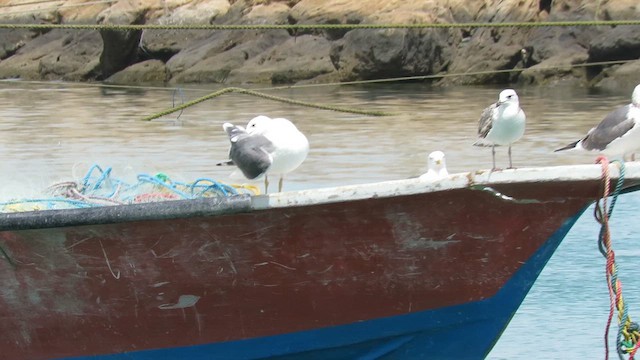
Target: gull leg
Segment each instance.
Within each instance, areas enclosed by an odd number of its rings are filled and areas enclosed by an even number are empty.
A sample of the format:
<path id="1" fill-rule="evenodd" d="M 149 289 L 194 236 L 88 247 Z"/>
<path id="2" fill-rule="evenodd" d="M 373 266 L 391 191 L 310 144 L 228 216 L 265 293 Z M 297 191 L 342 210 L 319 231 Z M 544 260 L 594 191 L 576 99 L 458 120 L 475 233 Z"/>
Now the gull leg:
<path id="1" fill-rule="evenodd" d="M 509 169 L 513 169 L 512 162 L 511 150 L 511 146 L 510 144 L 508 149 L 509 163 Z"/>
<path id="2" fill-rule="evenodd" d="M 279 187 L 278 192 L 282 192 L 283 184 L 283 180 L 284 176 L 281 176 L 279 182 Z"/>
<path id="3" fill-rule="evenodd" d="M 492 170 L 497 170 L 496 166 L 495 157 L 495 145 L 492 145 L 492 155 L 493 165 Z"/>
<path id="4" fill-rule="evenodd" d="M 265 175 L 264 186 L 265 184 L 265 194 L 269 193 L 268 192 L 268 186 L 269 184 L 268 177 L 269 176 Z"/>

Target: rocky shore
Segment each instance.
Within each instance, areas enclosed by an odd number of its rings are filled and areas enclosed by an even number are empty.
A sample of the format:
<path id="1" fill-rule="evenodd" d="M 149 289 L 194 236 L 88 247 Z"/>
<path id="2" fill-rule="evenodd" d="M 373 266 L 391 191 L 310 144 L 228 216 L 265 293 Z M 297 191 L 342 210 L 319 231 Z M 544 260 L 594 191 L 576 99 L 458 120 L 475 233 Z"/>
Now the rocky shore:
<path id="1" fill-rule="evenodd" d="M 558 82 L 572 82 L 582 86 L 623 87 L 629 88 L 640 82 L 640 31 L 637 26 L 556 27 L 399 29 L 263 30 L 151 30 L 137 31 L 54 29 L 0 29 L 0 79 L 17 78 L 33 80 L 100 81 L 130 84 L 151 84 L 218 83 L 230 85 L 247 84 L 292 84 L 338 82 L 416 76 L 431 76 L 425 80 L 440 85 L 465 84 L 546 84 Z M 111 0 L 19 1 L 15 0 L 0 0 L 0 24 L 157 24 L 162 25 L 235 24 L 371 24 L 520 22 L 640 19 L 640 6 L 636 0 L 607 0 L 587 2 L 575 0 L 426 0 L 420 1 L 388 0 Z M 591 66 L 585 64 L 611 61 L 629 61 L 623 64 Z M 474 75 L 456 76 L 464 72 Z"/>

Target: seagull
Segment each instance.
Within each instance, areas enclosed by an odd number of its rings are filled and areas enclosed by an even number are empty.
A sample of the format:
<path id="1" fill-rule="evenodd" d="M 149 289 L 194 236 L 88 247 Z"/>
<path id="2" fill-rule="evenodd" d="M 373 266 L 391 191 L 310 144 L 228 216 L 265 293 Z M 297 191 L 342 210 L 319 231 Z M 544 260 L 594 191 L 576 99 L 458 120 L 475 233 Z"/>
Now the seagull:
<path id="1" fill-rule="evenodd" d="M 632 94 L 632 100 L 631 104 L 620 107 L 607 114 L 601 122 L 590 130 L 585 137 L 555 151 L 571 150 L 596 151 L 602 154 L 612 157 L 621 157 L 624 159 L 628 154 L 634 161 L 634 152 L 640 149 L 640 113 L 640 85 L 637 85 Z"/>
<path id="2" fill-rule="evenodd" d="M 269 186 L 268 175 L 280 175 L 278 192 L 282 191 L 284 175 L 298 168 L 306 158 L 309 150 L 309 144 L 305 135 L 299 131 L 293 123 L 283 118 L 271 118 L 261 115 L 251 119 L 246 128 L 228 123 L 223 123 L 223 128 L 228 135 L 231 144 L 229 152 L 229 160 L 216 165 L 236 165 L 247 179 L 258 179 L 264 176 L 265 188 L 266 194 Z"/>
<path id="3" fill-rule="evenodd" d="M 496 170 L 495 155 L 495 146 L 508 145 L 509 164 L 509 168 L 513 168 L 511 154 L 511 145 L 522 137 L 525 130 L 526 118 L 525 114 L 519 105 L 519 97 L 513 89 L 506 89 L 499 93 L 499 101 L 485 108 L 481 114 L 479 121 L 478 130 L 479 139 L 472 145 L 477 146 L 492 146 L 493 170 Z"/>
<path id="4" fill-rule="evenodd" d="M 441 151 L 434 151 L 429 154 L 428 159 L 428 171 L 420 176 L 419 179 L 423 181 L 435 180 L 443 178 L 448 176 L 448 172 L 446 168 L 445 158 L 445 154 Z"/>

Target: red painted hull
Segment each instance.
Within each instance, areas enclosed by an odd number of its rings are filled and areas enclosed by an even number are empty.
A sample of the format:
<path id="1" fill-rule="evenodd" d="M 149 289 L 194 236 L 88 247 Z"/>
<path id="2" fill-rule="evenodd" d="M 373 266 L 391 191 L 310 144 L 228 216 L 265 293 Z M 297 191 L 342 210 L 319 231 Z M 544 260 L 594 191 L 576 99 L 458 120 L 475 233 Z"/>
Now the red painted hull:
<path id="1" fill-rule="evenodd" d="M 463 188 L 411 195 L 278 208 L 213 216 L 194 216 L 36 229 L 0 231 L 0 244 L 11 260 L 0 261 L 0 346 L 5 359 L 36 359 L 113 353 L 204 344 L 281 334 L 358 322 L 473 302 L 492 297 L 554 232 L 596 198 L 599 192 L 598 180 L 551 183 L 503 184 L 492 187 L 513 199 L 508 201 L 492 192 Z"/>

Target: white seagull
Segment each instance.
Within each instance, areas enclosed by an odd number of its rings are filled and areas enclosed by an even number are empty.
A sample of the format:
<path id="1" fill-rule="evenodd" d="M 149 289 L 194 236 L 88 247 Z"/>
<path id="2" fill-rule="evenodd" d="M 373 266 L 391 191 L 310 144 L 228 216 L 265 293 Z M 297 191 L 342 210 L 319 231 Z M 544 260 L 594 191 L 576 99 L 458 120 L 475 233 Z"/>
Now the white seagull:
<path id="1" fill-rule="evenodd" d="M 498 102 L 494 103 L 483 110 L 479 119 L 478 130 L 479 139 L 472 145 L 479 146 L 492 146 L 493 170 L 496 170 L 495 153 L 495 146 L 508 145 L 509 164 L 509 168 L 513 168 L 511 154 L 511 145 L 522 137 L 525 131 L 526 118 L 525 114 L 519 105 L 519 97 L 513 89 L 505 89 L 500 93 Z"/>
<path id="2" fill-rule="evenodd" d="M 446 168 L 445 158 L 445 154 L 441 151 L 434 151 L 429 154 L 428 159 L 428 171 L 420 176 L 419 179 L 423 181 L 428 181 L 440 179 L 448 176 L 448 172 Z"/>
<path id="3" fill-rule="evenodd" d="M 265 188 L 267 194 L 269 182 L 268 175 L 280 176 L 278 191 L 282 191 L 284 175 L 298 168 L 306 158 L 309 150 L 309 144 L 306 136 L 297 129 L 295 125 L 285 118 L 271 118 L 261 115 L 252 119 L 248 124 L 246 129 L 240 126 L 236 126 L 230 123 L 224 123 L 223 128 L 227 133 L 230 140 L 229 160 L 216 165 L 236 165 L 246 178 L 251 180 L 258 179 L 264 176 Z"/>
<path id="4" fill-rule="evenodd" d="M 571 150 L 596 151 L 602 154 L 612 157 L 620 157 L 624 158 L 630 154 L 632 161 L 634 152 L 640 149 L 640 104 L 640 85 L 637 85 L 632 94 L 632 100 L 631 104 L 620 107 L 607 114 L 601 122 L 590 130 L 585 137 L 555 151 Z"/>

